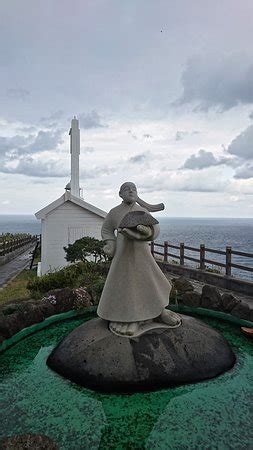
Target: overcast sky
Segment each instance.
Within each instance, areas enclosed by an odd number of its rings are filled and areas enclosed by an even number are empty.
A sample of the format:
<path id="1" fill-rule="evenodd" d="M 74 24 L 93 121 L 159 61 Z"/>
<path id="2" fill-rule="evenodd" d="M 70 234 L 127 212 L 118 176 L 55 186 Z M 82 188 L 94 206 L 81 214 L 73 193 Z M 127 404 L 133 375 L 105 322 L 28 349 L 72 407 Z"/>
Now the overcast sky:
<path id="1" fill-rule="evenodd" d="M 32 214 L 60 196 L 70 178 L 69 130 L 71 118 L 75 115 L 79 118 L 81 130 L 80 180 L 85 200 L 105 210 L 118 204 L 118 188 L 125 181 L 134 181 L 143 199 L 152 203 L 165 202 L 167 216 L 210 217 L 253 217 L 253 0 L 81 0 L 1 0 L 0 5 L 0 163 L 0 214 Z"/>

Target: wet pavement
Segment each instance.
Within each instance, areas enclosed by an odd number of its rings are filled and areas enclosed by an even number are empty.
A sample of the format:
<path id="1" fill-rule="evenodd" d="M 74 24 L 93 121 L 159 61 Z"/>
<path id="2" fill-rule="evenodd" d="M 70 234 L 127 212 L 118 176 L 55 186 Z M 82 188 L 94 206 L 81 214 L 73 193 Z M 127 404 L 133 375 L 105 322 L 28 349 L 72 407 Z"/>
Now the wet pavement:
<path id="1" fill-rule="evenodd" d="M 29 247 L 25 252 L 20 254 L 16 257 L 7 263 L 2 265 L 0 265 L 0 289 L 4 287 L 8 282 L 16 276 L 24 269 L 28 266 L 29 266 L 31 259 L 31 254 L 34 248 L 34 244 L 33 246 Z"/>

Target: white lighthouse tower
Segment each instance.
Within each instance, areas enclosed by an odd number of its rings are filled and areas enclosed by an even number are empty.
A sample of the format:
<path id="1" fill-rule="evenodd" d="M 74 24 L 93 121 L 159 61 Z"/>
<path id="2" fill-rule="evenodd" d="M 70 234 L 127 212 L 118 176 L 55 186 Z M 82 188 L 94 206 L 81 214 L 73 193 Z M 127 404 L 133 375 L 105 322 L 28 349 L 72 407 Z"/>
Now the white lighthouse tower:
<path id="1" fill-rule="evenodd" d="M 70 142 L 71 164 L 71 174 L 70 189 L 71 195 L 76 197 L 80 197 L 79 174 L 79 166 L 80 144 L 80 134 L 79 123 L 75 116 L 74 117 L 71 122 L 71 127 L 69 132 L 70 138 Z"/>
<path id="2" fill-rule="evenodd" d="M 80 132 L 78 120 L 75 116 L 71 122 L 71 127 L 69 132 L 70 138 L 71 170 L 71 179 L 65 189 L 65 193 L 59 198 L 36 213 L 36 218 L 41 220 L 42 228 L 41 263 L 41 275 L 60 269 L 68 264 L 65 258 L 65 252 L 63 247 L 73 243 L 84 236 L 88 236 L 101 239 L 101 228 L 106 212 L 86 202 L 80 197 L 79 174 L 80 138 Z"/>

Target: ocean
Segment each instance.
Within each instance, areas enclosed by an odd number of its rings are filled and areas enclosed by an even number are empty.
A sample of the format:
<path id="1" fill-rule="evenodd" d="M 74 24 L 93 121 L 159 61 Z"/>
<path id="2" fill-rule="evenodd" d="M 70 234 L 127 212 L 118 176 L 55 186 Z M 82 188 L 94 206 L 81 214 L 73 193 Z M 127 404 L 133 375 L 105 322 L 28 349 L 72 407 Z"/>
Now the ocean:
<path id="1" fill-rule="evenodd" d="M 214 249 L 225 250 L 225 246 L 230 246 L 235 250 L 251 253 L 253 254 L 253 219 L 241 219 L 236 218 L 232 219 L 216 218 L 176 218 L 160 217 L 158 219 L 160 223 L 160 234 L 157 240 L 159 242 L 167 241 L 172 244 L 177 245 L 182 241 L 187 245 L 195 247 L 199 247 L 200 244 L 204 244 L 208 247 Z M 0 234 L 5 232 L 39 234 L 41 233 L 41 224 L 33 215 L 0 215 Z M 239 264 L 253 267 L 253 258 L 249 258 L 233 255 L 233 262 Z M 253 273 L 239 270 L 233 268 L 232 274 L 238 277 L 253 281 Z M 213 254 L 207 254 L 208 259 L 212 259 L 224 262 L 225 257 Z M 184 254 L 189 256 L 198 257 L 198 253 L 189 251 Z M 169 251 L 178 255 L 178 250 L 171 250 Z M 197 263 L 188 263 L 196 267 Z"/>

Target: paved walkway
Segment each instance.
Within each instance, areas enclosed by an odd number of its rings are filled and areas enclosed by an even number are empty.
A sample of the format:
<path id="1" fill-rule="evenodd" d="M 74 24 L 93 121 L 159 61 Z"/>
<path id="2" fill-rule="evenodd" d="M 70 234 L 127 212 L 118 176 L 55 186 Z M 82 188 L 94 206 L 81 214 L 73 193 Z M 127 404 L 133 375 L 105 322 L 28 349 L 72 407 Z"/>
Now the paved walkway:
<path id="1" fill-rule="evenodd" d="M 233 295 L 234 297 L 239 299 L 249 304 L 252 309 L 253 307 L 253 297 L 251 296 L 246 295 L 239 292 L 227 290 L 219 287 L 217 287 L 218 291 L 222 294 L 225 293 L 229 293 Z M 195 291 L 201 293 L 202 291 L 203 286 L 209 283 L 199 282 L 199 281 L 188 278 L 189 282 L 193 285 Z M 176 275 L 172 273 L 167 273 L 165 274 L 168 279 L 171 280 L 174 278 L 179 278 L 179 275 Z"/>
<path id="2" fill-rule="evenodd" d="M 28 266 L 31 260 L 31 253 L 34 247 L 34 245 L 28 249 L 23 253 L 19 255 L 14 259 L 3 265 L 0 265 L 0 289 L 4 287 L 7 283 L 9 281 L 17 275 L 25 268 Z"/>

